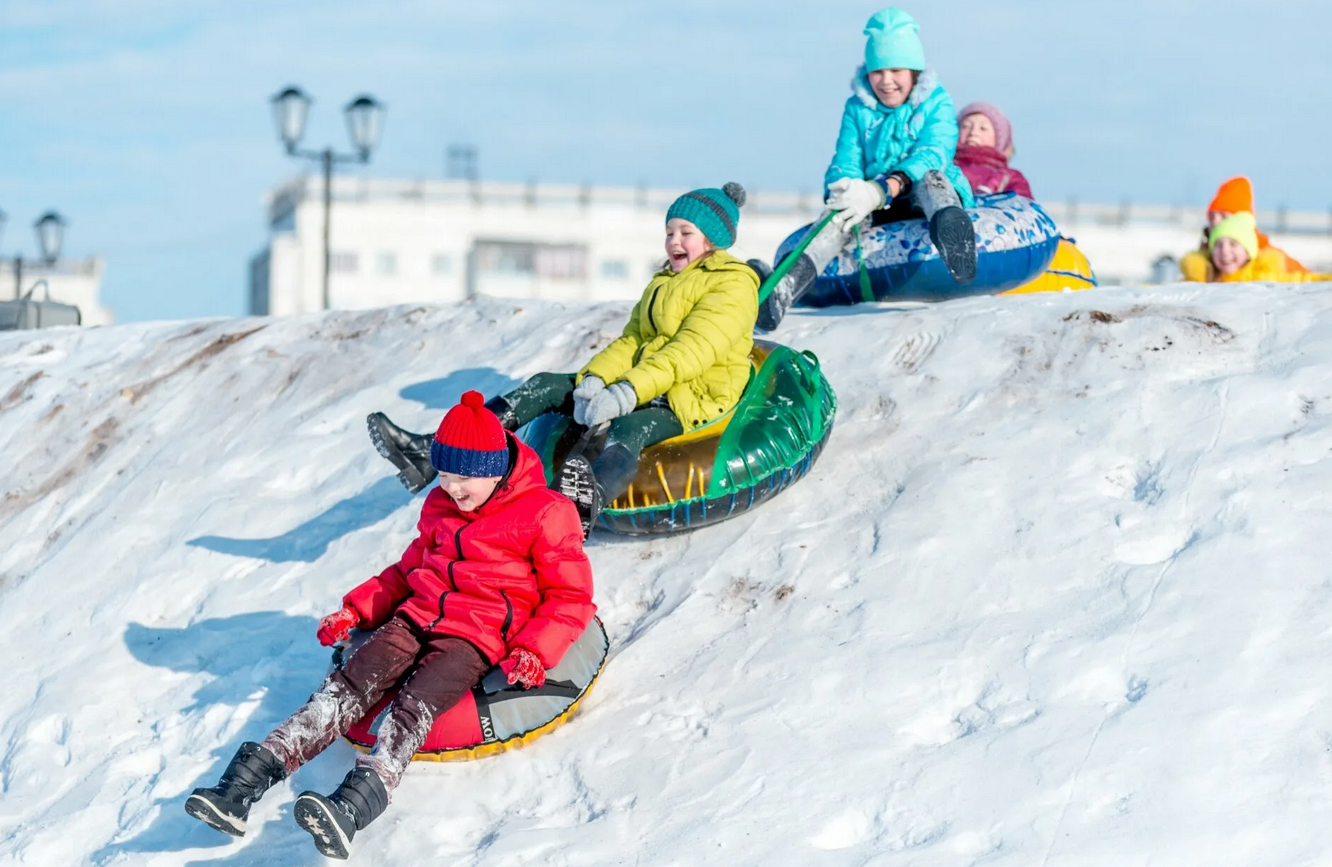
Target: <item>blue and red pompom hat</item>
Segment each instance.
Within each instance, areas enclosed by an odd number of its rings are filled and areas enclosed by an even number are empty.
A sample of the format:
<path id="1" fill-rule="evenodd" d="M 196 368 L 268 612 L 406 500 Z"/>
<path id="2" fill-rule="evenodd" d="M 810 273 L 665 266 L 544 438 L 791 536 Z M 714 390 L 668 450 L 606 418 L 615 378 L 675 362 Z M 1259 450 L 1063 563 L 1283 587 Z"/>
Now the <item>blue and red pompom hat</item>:
<path id="1" fill-rule="evenodd" d="M 505 431 L 498 419 L 484 404 L 483 394 L 475 391 L 466 391 L 462 396 L 461 402 L 446 414 L 435 435 L 431 447 L 431 464 L 439 472 L 471 477 L 501 477 L 507 471 L 509 462 L 509 449 Z"/>

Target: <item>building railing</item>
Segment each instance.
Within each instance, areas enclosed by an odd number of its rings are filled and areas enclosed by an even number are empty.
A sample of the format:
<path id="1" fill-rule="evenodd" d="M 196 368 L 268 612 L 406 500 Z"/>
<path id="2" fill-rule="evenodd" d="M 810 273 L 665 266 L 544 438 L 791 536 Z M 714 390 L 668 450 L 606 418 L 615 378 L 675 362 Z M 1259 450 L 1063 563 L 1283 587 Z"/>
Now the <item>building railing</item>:
<path id="1" fill-rule="evenodd" d="M 52 265 L 45 264 L 38 260 L 23 259 L 22 268 L 24 277 L 37 278 L 59 276 L 96 277 L 101 273 L 103 262 L 102 257 L 95 257 L 61 259 Z M 13 275 L 15 263 L 12 258 L 0 259 L 0 275 Z M 0 278 L 0 285 L 3 285 L 3 278 Z"/>
<path id="2" fill-rule="evenodd" d="M 663 211 L 685 190 L 669 188 L 601 186 L 534 182 L 473 181 L 464 179 L 416 180 L 346 177 L 333 178 L 333 199 L 348 202 L 419 202 L 469 204 L 475 206 L 588 209 L 593 206 Z M 1080 225 L 1119 226 L 1147 223 L 1201 228 L 1207 219 L 1204 207 L 1125 203 L 1113 204 L 1084 203 L 1071 199 L 1063 201 L 1041 200 L 1040 204 L 1060 226 L 1071 230 Z M 822 208 L 818 192 L 796 193 L 749 189 L 745 212 L 810 218 Z M 1256 212 L 1260 227 L 1274 234 L 1332 234 L 1332 211 L 1295 211 L 1280 208 Z M 276 225 L 288 218 L 301 202 L 322 197 L 322 178 L 302 175 L 291 179 L 266 197 L 270 223 Z"/>

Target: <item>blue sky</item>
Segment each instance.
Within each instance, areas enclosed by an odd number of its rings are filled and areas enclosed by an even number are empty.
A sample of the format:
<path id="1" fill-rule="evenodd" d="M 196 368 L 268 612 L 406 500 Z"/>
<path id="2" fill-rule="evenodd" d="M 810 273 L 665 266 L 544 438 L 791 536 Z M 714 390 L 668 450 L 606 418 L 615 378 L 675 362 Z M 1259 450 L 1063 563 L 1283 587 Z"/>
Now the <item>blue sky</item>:
<path id="1" fill-rule="evenodd" d="M 863 22 L 880 4 L 839 0 L 806 3 L 595 0 L 428 2 L 97 0 L 3 0 L 0 11 L 0 208 L 10 215 L 0 253 L 35 252 L 29 224 L 53 207 L 68 216 L 67 251 L 102 254 L 109 262 L 103 297 L 121 321 L 243 313 L 248 259 L 265 241 L 261 195 L 300 168 L 276 144 L 266 99 L 291 82 L 315 96 L 306 144 L 347 146 L 341 108 L 356 93 L 370 92 L 388 104 L 384 136 L 369 172 L 380 176 L 441 177 L 448 143 L 475 143 L 483 176 L 499 179 L 696 186 L 736 179 L 755 189 L 815 190 L 829 157 L 848 80 L 861 54 Z M 1242 171 L 1255 178 L 1260 206 L 1324 209 L 1332 204 L 1325 150 L 1332 119 L 1322 107 L 1332 79 L 1332 7 L 1310 0 L 1244 6 L 1187 0 L 1127 0 L 1073 4 L 1048 0 L 937 0 L 902 4 L 919 19 L 929 59 L 958 103 L 982 98 L 1002 106 L 1014 122 L 1018 166 L 1028 175 L 1038 198 L 1203 204 L 1223 177 Z"/>

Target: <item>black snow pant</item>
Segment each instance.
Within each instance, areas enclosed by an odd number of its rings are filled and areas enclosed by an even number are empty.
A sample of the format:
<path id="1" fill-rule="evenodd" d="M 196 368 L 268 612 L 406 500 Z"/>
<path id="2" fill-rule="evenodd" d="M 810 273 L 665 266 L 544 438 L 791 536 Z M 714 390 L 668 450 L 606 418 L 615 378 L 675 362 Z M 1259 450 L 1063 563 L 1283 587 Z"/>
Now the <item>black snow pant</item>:
<path id="1" fill-rule="evenodd" d="M 648 446 L 683 433 L 683 428 L 678 419 L 661 398 L 631 413 L 611 421 L 602 455 L 592 464 L 592 470 L 602 488 L 606 503 L 625 493 L 633 478 L 628 466 L 630 457 L 635 470 L 640 453 Z M 557 412 L 569 416 L 573 414 L 574 376 L 560 373 L 538 373 L 502 397 L 515 415 L 518 426 L 528 423 L 545 412 Z M 623 460 L 616 460 L 617 456 L 624 456 Z"/>
<path id="2" fill-rule="evenodd" d="M 451 707 L 483 677 L 491 665 L 474 645 L 464 639 L 427 633 L 403 617 L 394 617 L 375 631 L 300 709 L 263 740 L 262 745 L 284 762 L 288 775 L 325 749 L 367 713 L 404 674 L 410 673 L 401 690 L 390 704 L 371 753 L 357 757 L 356 766 L 374 770 L 391 793 L 414 755 L 419 750 L 437 715 Z"/>

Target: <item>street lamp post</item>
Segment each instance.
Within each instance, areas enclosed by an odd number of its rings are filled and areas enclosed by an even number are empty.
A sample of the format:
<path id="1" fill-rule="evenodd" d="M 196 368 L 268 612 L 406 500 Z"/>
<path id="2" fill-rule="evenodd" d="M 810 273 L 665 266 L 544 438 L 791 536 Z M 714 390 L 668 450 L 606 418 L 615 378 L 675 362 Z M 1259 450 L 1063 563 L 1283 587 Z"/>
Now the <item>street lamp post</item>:
<path id="1" fill-rule="evenodd" d="M 323 165 L 323 250 L 322 303 L 325 310 L 330 309 L 330 291 L 329 280 L 331 260 L 330 244 L 331 184 L 334 164 L 355 162 L 367 163 L 379 137 L 384 106 L 371 96 L 361 95 L 350 102 L 344 109 L 349 135 L 356 152 L 352 154 L 337 154 L 330 146 L 320 150 L 302 150 L 297 146 L 303 135 L 308 109 L 312 99 L 295 86 L 286 88 L 270 99 L 278 132 L 288 155 L 318 161 Z"/>
<path id="2" fill-rule="evenodd" d="M 41 264 L 49 268 L 55 265 L 59 258 L 63 241 L 63 235 L 67 222 L 57 211 L 48 211 L 32 224 L 37 238 Z M 22 298 L 24 261 L 21 253 L 16 253 L 13 260 L 13 266 L 15 278 L 14 287 L 14 299 Z M 0 235 L 8 218 L 4 212 L 0 210 Z"/>

